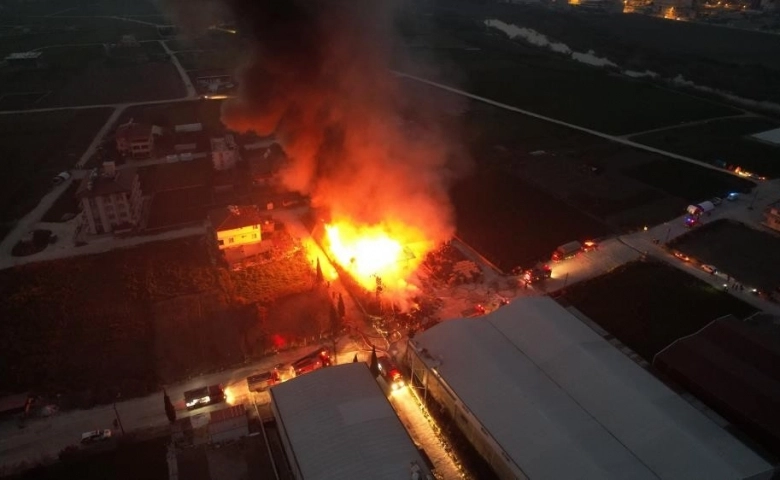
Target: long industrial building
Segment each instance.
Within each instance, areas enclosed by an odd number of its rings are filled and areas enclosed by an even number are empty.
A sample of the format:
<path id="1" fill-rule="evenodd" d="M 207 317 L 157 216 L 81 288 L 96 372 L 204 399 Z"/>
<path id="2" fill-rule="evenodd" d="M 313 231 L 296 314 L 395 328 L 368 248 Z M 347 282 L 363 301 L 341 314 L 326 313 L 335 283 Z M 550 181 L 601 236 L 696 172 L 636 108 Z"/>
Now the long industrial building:
<path id="1" fill-rule="evenodd" d="M 773 470 L 771 465 L 648 372 L 624 355 L 550 297 L 523 297 L 479 319 L 450 319 L 412 338 L 407 351 L 414 384 L 446 409 L 459 428 L 502 479 L 678 479 L 682 480 L 769 479 Z"/>
<path id="2" fill-rule="evenodd" d="M 315 480 L 370 479 L 377 480 L 425 479 L 430 478 L 430 469 L 365 363 L 349 363 L 320 369 L 272 387 L 270 391 L 272 408 L 291 469 L 296 479 Z"/>

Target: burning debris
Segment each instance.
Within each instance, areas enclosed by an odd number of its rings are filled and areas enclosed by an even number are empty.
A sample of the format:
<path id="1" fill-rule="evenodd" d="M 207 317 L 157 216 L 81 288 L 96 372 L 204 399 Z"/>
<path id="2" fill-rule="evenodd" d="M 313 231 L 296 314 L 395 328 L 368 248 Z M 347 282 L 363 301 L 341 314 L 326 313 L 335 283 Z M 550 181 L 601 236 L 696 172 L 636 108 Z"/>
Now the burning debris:
<path id="1" fill-rule="evenodd" d="M 425 254 L 453 234 L 452 212 L 448 192 L 449 182 L 463 170 L 464 162 L 455 134 L 447 136 L 442 110 L 431 104 L 430 96 L 410 96 L 388 69 L 393 46 L 393 2 L 366 2 L 350 0 L 295 0 L 283 1 L 237 0 L 225 1 L 238 23 L 239 33 L 249 38 L 252 46 L 250 57 L 238 74 L 240 87 L 238 97 L 223 104 L 222 120 L 231 130 L 252 131 L 261 136 L 276 134 L 290 160 L 280 175 L 286 188 L 312 196 L 313 206 L 330 212 L 325 245 L 332 257 L 368 289 L 381 277 L 386 292 L 406 290 L 412 274 Z"/>

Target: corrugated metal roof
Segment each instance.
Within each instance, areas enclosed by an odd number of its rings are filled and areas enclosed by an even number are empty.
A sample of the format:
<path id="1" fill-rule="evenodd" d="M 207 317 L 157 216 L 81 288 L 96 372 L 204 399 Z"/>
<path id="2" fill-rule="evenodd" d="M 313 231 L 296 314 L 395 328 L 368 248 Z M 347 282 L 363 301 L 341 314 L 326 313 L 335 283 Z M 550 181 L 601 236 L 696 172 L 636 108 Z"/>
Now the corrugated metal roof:
<path id="1" fill-rule="evenodd" d="M 289 460 L 297 464 L 305 480 L 347 479 L 396 480 L 410 478 L 410 462 L 415 462 L 425 471 L 425 465 L 414 444 L 377 383 L 364 363 L 348 363 L 315 371 L 271 388 L 271 396 L 280 417 L 280 421 L 296 457 Z"/>
<path id="2" fill-rule="evenodd" d="M 752 137 L 758 140 L 780 146 L 780 127 L 775 129 L 766 131 L 754 134 Z"/>
<path id="3" fill-rule="evenodd" d="M 442 378 L 513 461 L 532 479 L 588 478 L 611 479 L 736 479 L 771 470 L 770 465 L 586 326 L 549 297 L 521 298 L 483 318 L 450 320 L 414 337 L 418 350 L 426 348 L 424 359 Z"/>

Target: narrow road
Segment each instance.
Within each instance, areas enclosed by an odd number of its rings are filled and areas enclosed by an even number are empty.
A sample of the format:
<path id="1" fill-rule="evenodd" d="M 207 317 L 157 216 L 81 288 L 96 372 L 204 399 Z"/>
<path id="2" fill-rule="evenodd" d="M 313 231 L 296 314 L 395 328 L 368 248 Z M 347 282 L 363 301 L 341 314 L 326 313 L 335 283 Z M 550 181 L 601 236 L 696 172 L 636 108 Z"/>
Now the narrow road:
<path id="1" fill-rule="evenodd" d="M 174 51 L 170 49 L 165 41 L 159 40 L 160 45 L 162 46 L 170 58 L 177 70 L 185 86 L 187 93 L 186 98 L 194 98 L 198 97 L 198 94 L 191 82 L 190 78 L 181 64 Z"/>
<path id="2" fill-rule="evenodd" d="M 721 120 L 745 118 L 758 118 L 760 115 L 748 112 L 735 115 L 729 115 L 688 122 L 683 122 L 676 125 L 666 126 L 649 130 L 631 133 L 618 136 L 618 138 L 628 139 L 632 137 L 637 136 L 681 128 L 689 127 L 708 123 Z"/>
<path id="3" fill-rule="evenodd" d="M 462 96 L 511 111 L 583 132 L 618 143 L 638 149 L 647 151 L 690 163 L 705 168 L 736 176 L 734 172 L 688 157 L 638 143 L 619 136 L 612 135 L 538 114 L 530 111 L 519 108 L 484 97 L 460 90 L 453 87 L 402 72 L 392 71 L 396 76 L 419 82 L 431 86 Z"/>
<path id="4" fill-rule="evenodd" d="M 83 168 L 92 156 L 93 156 L 108 132 L 124 111 L 126 107 L 116 107 L 104 124 L 97 133 L 88 147 L 76 164 L 76 168 Z"/>

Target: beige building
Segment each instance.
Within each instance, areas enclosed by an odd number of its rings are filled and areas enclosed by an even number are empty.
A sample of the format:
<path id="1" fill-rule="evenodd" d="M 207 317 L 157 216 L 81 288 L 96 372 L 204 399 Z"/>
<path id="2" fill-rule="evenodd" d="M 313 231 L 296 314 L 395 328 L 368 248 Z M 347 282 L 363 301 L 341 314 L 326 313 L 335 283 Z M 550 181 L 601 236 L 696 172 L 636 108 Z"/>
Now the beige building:
<path id="1" fill-rule="evenodd" d="M 263 221 L 258 208 L 254 206 L 230 206 L 212 210 L 209 214 L 209 221 L 214 232 L 215 239 L 220 250 L 260 243 L 262 239 L 261 228 Z"/>
<path id="2" fill-rule="evenodd" d="M 767 206 L 765 210 L 765 218 L 764 225 L 776 231 L 780 231 L 780 200 Z"/>
<path id="3" fill-rule="evenodd" d="M 112 162 L 107 162 L 101 174 L 96 168 L 90 176 L 83 180 L 76 193 L 81 205 L 87 230 L 91 234 L 100 234 L 125 231 L 132 229 L 139 223 L 143 201 L 139 177 L 135 169 L 116 170 Z"/>
<path id="4" fill-rule="evenodd" d="M 124 156 L 129 156 L 135 159 L 143 159 L 152 157 L 154 145 L 153 127 L 150 125 L 135 123 L 131 121 L 118 127 L 115 136 L 117 151 Z"/>
<path id="5" fill-rule="evenodd" d="M 234 168 L 237 163 L 240 159 L 239 149 L 234 139 L 233 135 L 228 134 L 220 138 L 212 138 L 211 141 L 212 159 L 215 170 L 220 171 L 226 170 Z"/>

